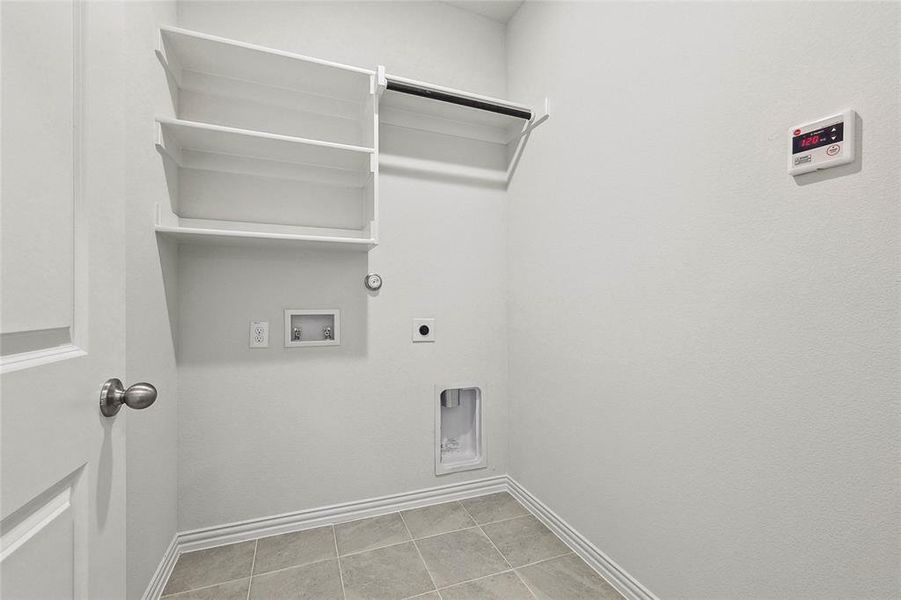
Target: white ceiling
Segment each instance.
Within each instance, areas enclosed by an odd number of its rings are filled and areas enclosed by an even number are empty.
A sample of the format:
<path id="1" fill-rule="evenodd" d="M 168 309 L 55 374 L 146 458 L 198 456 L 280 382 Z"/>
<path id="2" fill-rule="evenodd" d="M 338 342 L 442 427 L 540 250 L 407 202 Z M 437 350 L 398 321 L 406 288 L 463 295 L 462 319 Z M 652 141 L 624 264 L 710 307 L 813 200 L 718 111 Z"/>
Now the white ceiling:
<path id="1" fill-rule="evenodd" d="M 453 5 L 459 8 L 485 16 L 501 23 L 507 23 L 519 8 L 524 0 L 444 0 L 449 4 Z"/>

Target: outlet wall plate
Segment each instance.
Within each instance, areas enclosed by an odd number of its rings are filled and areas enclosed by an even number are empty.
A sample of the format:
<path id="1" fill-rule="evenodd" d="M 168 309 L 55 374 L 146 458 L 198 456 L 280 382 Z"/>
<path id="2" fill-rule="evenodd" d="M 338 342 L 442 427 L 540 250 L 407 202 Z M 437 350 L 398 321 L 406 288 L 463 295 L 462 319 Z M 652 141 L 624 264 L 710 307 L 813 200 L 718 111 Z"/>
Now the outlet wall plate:
<path id="1" fill-rule="evenodd" d="M 249 348 L 269 348 L 269 325 L 268 321 L 251 321 L 249 331 Z"/>
<path id="2" fill-rule="evenodd" d="M 436 342 L 436 337 L 435 318 L 414 318 L 412 321 L 412 329 L 411 333 L 413 343 L 432 342 Z"/>

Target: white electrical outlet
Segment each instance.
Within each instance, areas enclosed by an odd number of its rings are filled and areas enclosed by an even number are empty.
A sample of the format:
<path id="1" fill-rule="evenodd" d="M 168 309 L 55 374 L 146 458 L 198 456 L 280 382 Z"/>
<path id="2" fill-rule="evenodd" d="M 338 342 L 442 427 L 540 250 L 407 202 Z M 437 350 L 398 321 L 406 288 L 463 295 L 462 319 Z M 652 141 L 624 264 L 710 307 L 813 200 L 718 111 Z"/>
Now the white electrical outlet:
<path id="1" fill-rule="evenodd" d="M 421 342 L 435 342 L 436 333 L 435 326 L 435 318 L 414 318 L 412 321 L 412 340 L 414 343 Z"/>
<path id="2" fill-rule="evenodd" d="M 269 348 L 269 323 L 266 321 L 250 321 L 249 344 L 249 348 Z"/>

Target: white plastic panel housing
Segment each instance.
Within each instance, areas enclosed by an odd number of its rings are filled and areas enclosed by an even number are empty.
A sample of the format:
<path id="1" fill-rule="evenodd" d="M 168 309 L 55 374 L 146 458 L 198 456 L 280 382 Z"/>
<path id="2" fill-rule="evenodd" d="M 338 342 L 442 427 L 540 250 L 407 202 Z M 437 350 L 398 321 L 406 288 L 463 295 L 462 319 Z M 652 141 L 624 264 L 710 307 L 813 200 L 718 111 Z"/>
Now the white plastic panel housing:
<path id="1" fill-rule="evenodd" d="M 435 318 L 414 318 L 412 321 L 411 335 L 413 343 L 432 343 L 436 341 Z"/>
<path id="2" fill-rule="evenodd" d="M 250 321 L 249 340 L 249 348 L 269 348 L 269 325 L 268 321 Z"/>
<path id="3" fill-rule="evenodd" d="M 336 309 L 285 309 L 285 348 L 302 347 L 335 346 L 340 345 L 340 311 Z"/>
<path id="4" fill-rule="evenodd" d="M 482 393 L 479 387 L 472 385 L 440 385 L 435 387 L 435 469 L 436 475 L 479 469 L 486 467 L 486 459 L 482 430 Z M 442 403 L 442 395 L 443 391 L 453 391 L 459 394 L 457 406 L 445 407 Z"/>
<path id="5" fill-rule="evenodd" d="M 788 172 L 792 175 L 798 175 L 854 162 L 856 154 L 856 112 L 848 109 L 840 113 L 814 121 L 791 127 L 788 132 Z"/>

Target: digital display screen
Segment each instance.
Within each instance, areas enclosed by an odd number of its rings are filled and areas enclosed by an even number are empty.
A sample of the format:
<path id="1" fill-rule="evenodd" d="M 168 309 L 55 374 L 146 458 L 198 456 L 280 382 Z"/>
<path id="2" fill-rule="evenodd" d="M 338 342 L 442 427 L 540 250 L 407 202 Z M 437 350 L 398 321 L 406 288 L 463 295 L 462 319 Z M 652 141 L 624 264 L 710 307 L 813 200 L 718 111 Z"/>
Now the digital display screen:
<path id="1" fill-rule="evenodd" d="M 793 141 L 793 154 L 805 152 L 820 147 L 843 141 L 843 121 L 835 124 L 826 126 L 820 129 L 794 136 Z"/>

